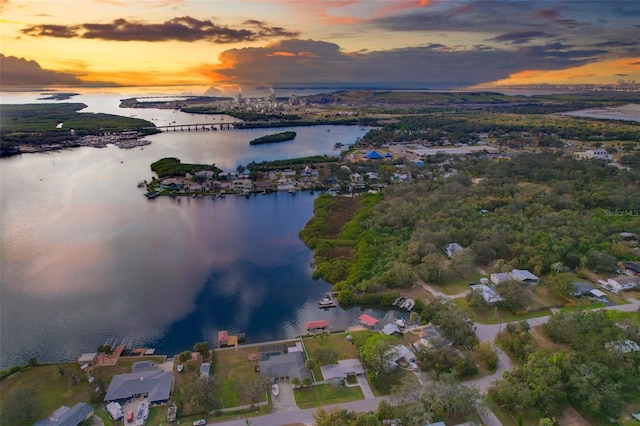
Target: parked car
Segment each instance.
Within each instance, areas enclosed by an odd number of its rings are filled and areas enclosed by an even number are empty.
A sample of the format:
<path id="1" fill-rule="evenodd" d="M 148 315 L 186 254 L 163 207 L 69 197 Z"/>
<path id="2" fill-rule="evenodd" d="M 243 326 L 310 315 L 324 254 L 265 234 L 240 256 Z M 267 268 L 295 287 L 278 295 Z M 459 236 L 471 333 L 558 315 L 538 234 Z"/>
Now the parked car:
<path id="1" fill-rule="evenodd" d="M 419 369 L 418 365 L 414 362 L 413 361 L 409 363 L 410 366 L 413 371 L 419 371 Z"/>
<path id="2" fill-rule="evenodd" d="M 126 419 L 127 419 L 127 423 L 132 423 L 134 419 L 134 415 L 133 411 L 128 411 Z"/>
<path id="3" fill-rule="evenodd" d="M 207 425 L 207 423 L 206 419 L 200 419 L 193 422 L 193 426 L 202 426 Z"/>

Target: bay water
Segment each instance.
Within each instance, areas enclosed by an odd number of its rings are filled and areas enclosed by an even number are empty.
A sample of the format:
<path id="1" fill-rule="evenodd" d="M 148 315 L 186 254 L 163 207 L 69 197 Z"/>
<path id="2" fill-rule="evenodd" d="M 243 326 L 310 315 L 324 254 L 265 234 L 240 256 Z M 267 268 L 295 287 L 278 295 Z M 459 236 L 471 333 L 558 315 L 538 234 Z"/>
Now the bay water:
<path id="1" fill-rule="evenodd" d="M 163 157 L 176 156 L 184 162 L 214 164 L 227 171 L 252 161 L 270 160 L 319 154 L 336 155 L 334 143 L 350 144 L 367 131 L 356 126 L 319 126 L 298 128 L 237 130 L 212 132 L 171 132 L 150 136 L 151 145 L 127 150 L 110 145 L 102 149 L 85 147 L 54 152 L 29 154 L 0 159 L 1 250 L 0 255 L 0 363 L 3 368 L 23 363 L 32 356 L 43 362 L 70 360 L 84 352 L 91 352 L 109 339 L 132 341 L 135 346 L 156 348 L 156 353 L 171 355 L 192 348 L 195 343 L 206 340 L 213 344 L 218 330 L 245 331 L 248 343 L 295 337 L 305 332 L 305 321 L 327 319 L 332 329 L 343 329 L 356 323 L 361 312 L 392 318 L 395 313 L 361 308 L 320 310 L 317 303 L 332 285 L 311 279 L 313 254 L 297 236 L 312 215 L 315 195 L 305 192 L 218 198 L 161 197 L 147 201 L 137 183 L 153 176 L 149 164 Z M 92 111 L 154 117 L 157 124 L 205 122 L 209 118 L 165 110 L 119 111 L 115 93 L 82 95 Z M 295 130 L 298 135 L 294 141 L 267 145 L 249 146 L 250 139 L 283 130 Z M 21 94 L 20 103 L 31 102 L 30 95 Z"/>

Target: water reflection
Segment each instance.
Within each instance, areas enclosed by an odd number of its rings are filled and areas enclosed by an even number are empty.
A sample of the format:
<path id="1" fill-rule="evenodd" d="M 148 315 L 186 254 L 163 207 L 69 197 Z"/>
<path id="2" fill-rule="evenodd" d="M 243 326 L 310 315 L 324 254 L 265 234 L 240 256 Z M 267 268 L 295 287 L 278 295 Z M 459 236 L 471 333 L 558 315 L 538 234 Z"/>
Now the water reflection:
<path id="1" fill-rule="evenodd" d="M 161 157 L 176 156 L 186 162 L 211 162 L 231 170 L 250 161 L 333 153 L 334 142 L 351 143 L 365 132 L 359 128 L 335 126 L 330 133 L 321 128 L 300 128 L 293 144 L 254 151 L 247 143 L 258 131 L 159 134 L 152 137 L 154 142 L 143 150 L 123 150 L 110 146 L 104 149 L 84 148 L 0 159 L 1 247 L 1 274 L 0 346 L 2 368 L 35 356 L 41 361 L 69 360 L 81 352 L 92 351 L 109 337 L 129 338 L 170 355 L 193 346 L 196 341 L 211 340 L 218 329 L 246 331 L 249 342 L 296 336 L 304 331 L 305 321 L 327 319 L 334 330 L 356 322 L 360 309 L 321 311 L 316 304 L 329 285 L 311 280 L 311 253 L 298 238 L 298 232 L 312 215 L 314 196 L 306 193 L 219 199 L 199 198 L 145 200 L 136 182 L 152 177 L 149 165 Z"/>

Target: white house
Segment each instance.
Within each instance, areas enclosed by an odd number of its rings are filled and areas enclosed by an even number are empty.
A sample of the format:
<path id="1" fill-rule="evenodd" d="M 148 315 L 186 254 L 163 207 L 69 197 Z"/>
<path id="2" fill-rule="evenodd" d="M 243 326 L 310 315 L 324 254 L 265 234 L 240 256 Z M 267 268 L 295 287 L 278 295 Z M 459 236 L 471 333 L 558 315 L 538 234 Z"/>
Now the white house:
<path id="1" fill-rule="evenodd" d="M 640 277 L 634 276 L 618 276 L 613 278 L 609 278 L 607 282 L 613 290 L 618 291 L 622 291 L 634 289 L 640 285 Z"/>
<path id="2" fill-rule="evenodd" d="M 581 159 L 599 159 L 611 161 L 612 157 L 605 149 L 599 148 L 600 149 L 589 150 L 582 152 L 577 152 L 574 154 L 576 158 Z"/>

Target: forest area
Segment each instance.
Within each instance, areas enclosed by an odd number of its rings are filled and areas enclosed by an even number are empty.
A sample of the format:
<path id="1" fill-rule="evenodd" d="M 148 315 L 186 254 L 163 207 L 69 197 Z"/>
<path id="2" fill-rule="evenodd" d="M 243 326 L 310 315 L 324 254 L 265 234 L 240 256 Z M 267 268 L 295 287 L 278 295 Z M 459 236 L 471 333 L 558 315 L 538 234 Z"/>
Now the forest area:
<path id="1" fill-rule="evenodd" d="M 445 285 L 473 275 L 479 265 L 490 270 L 516 268 L 529 270 L 538 276 L 548 274 L 557 262 L 571 270 L 584 267 L 604 273 L 613 273 L 618 262 L 635 258 L 620 241 L 619 232 L 640 233 L 640 199 L 637 195 L 640 188 L 639 171 L 607 167 L 595 162 L 579 161 L 558 153 L 547 152 L 540 154 L 523 154 L 504 159 L 472 158 L 455 160 L 449 167 L 458 173 L 446 179 L 424 181 L 387 187 L 381 194 L 365 195 L 358 198 L 359 205 L 347 216 L 337 232 L 335 223 L 329 226 L 331 212 L 352 201 L 322 195 L 316 202 L 314 217 L 300 235 L 315 252 L 316 276 L 334 284 L 341 304 L 385 303 L 396 294 L 395 289 L 410 287 L 418 278 L 430 284 Z M 453 241 L 466 249 L 451 260 L 445 257 L 442 247 Z"/>

